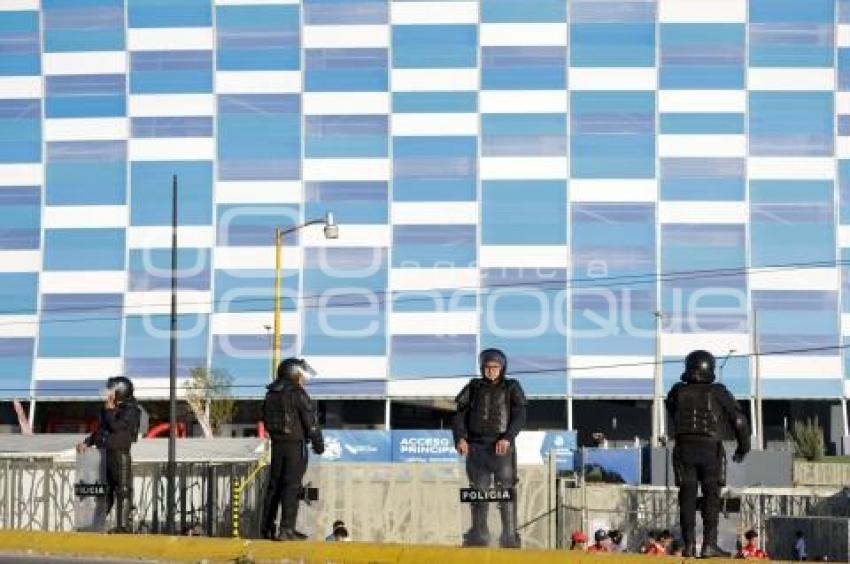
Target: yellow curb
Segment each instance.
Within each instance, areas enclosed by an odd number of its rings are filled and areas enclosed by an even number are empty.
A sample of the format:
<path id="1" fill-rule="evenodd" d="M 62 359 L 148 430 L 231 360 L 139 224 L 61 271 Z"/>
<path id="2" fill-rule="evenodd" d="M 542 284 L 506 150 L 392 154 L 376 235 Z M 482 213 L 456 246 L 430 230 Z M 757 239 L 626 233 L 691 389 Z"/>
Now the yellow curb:
<path id="1" fill-rule="evenodd" d="M 247 562 L 276 562 L 287 561 L 294 564 L 420 564 L 511 564 L 527 562 L 537 564 L 562 564 L 566 562 L 609 562 L 646 560 L 648 556 L 629 554 L 591 554 L 580 552 L 544 550 L 504 550 L 488 548 L 459 548 L 453 547 L 392 544 L 313 542 L 296 542 L 274 543 L 269 541 L 198 537 L 177 537 L 154 535 L 109 535 L 93 533 L 34 532 L 30 531 L 0 530 L 0 553 L 34 552 L 39 553 L 72 556 L 117 557 L 179 562 L 233 562 L 240 558 Z M 667 563 L 683 559 L 666 558 Z M 714 559 L 718 564 L 726 560 Z"/>

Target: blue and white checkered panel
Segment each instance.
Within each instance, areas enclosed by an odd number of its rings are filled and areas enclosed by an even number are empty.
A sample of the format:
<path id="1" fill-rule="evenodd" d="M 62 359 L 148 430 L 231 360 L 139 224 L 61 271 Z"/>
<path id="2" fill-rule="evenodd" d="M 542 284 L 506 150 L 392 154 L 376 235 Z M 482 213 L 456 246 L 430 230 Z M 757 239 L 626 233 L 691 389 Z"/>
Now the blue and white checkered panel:
<path id="1" fill-rule="evenodd" d="M 324 397 L 448 396 L 476 371 L 476 352 L 486 346 L 502 347 L 532 397 L 644 397 L 651 394 L 657 310 L 663 311 L 661 354 L 673 362 L 695 347 L 747 355 L 756 324 L 761 352 L 797 351 L 760 357 L 765 397 L 834 397 L 842 393 L 850 313 L 850 141 L 850 2 L 846 0 L 185 0 L 6 0 L 0 8 L 0 395 L 93 396 L 106 376 L 123 373 L 138 379 L 143 395 L 164 396 L 167 382 L 172 176 L 179 177 L 178 368 L 181 378 L 198 365 L 230 372 L 241 397 L 258 395 L 270 376 L 275 226 L 285 228 L 334 212 L 341 238 L 327 242 L 319 225 L 283 237 L 282 355 L 305 354 L 323 374 L 312 390 Z M 742 397 L 752 392 L 750 359 L 732 357 L 721 376 Z M 680 365 L 664 365 L 666 386 L 679 377 Z"/>

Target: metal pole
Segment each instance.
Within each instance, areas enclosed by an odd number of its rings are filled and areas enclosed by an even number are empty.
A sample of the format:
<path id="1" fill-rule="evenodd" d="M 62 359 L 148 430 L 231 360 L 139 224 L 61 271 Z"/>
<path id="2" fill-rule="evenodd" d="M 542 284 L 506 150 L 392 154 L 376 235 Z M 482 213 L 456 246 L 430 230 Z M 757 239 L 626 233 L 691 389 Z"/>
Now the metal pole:
<path id="1" fill-rule="evenodd" d="M 176 354 L 177 304 L 176 292 L 177 288 L 176 272 L 177 268 L 177 176 L 173 174 L 172 197 L 172 238 L 171 261 L 171 302 L 170 325 L 170 360 L 169 383 L 169 440 L 168 444 L 166 529 L 169 534 L 175 534 L 175 482 L 176 460 L 176 426 L 177 422 L 176 397 Z"/>
<path id="2" fill-rule="evenodd" d="M 842 454 L 846 455 L 849 454 L 845 451 L 848 435 L 850 435 L 850 429 L 847 429 L 850 425 L 848 421 L 847 404 L 846 398 L 842 397 L 840 405 L 842 413 L 843 431 L 843 438 L 842 442 L 841 449 Z"/>
<path id="3" fill-rule="evenodd" d="M 28 417 L 30 432 L 30 434 L 35 427 L 35 422 L 36 406 L 37 402 L 35 396 L 32 396 L 30 399 L 29 412 Z"/>
<path id="4" fill-rule="evenodd" d="M 281 228 L 277 227 L 275 231 L 275 265 L 274 288 L 274 313 L 272 343 L 272 376 L 274 379 L 274 373 L 280 361 L 280 338 L 281 322 L 280 318 L 281 298 L 281 287 L 282 239 Z"/>
<path id="5" fill-rule="evenodd" d="M 761 389 L 760 352 L 758 333 L 758 318 L 757 311 L 753 310 L 754 358 L 755 396 L 755 407 L 756 415 L 754 423 L 756 430 L 756 443 L 755 448 L 762 451 L 764 447 L 764 436 L 763 415 Z"/>
<path id="6" fill-rule="evenodd" d="M 388 397 L 385 401 L 385 429 L 390 431 L 391 427 L 391 401 Z"/>
<path id="7" fill-rule="evenodd" d="M 661 336 L 662 314 L 660 311 L 655 311 L 655 335 L 656 339 L 655 348 L 655 362 L 653 378 L 654 382 L 653 390 L 652 411 L 652 430 L 650 448 L 658 447 L 660 437 L 663 433 L 662 410 L 662 367 Z"/>

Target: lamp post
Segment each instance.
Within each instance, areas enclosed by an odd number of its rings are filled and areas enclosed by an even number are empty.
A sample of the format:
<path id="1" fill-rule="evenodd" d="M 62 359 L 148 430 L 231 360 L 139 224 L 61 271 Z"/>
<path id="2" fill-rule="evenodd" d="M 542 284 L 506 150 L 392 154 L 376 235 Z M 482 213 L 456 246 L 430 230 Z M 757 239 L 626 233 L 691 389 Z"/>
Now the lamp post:
<path id="1" fill-rule="evenodd" d="M 284 229 L 278 227 L 275 231 L 275 266 L 274 289 L 274 314 L 272 342 L 272 378 L 280 360 L 280 330 L 281 288 L 282 241 L 283 236 L 311 225 L 324 224 L 323 230 L 325 238 L 330 240 L 337 239 L 339 235 L 339 230 L 332 213 L 328 212 L 324 218 L 318 218 Z"/>
<path id="2" fill-rule="evenodd" d="M 176 272 L 177 268 L 177 234 L 178 226 L 177 219 L 178 215 L 177 194 L 177 175 L 173 175 L 172 182 L 172 228 L 171 263 L 170 349 L 169 392 L 169 428 L 167 474 L 167 495 L 166 526 L 168 534 L 175 534 L 175 489 L 176 459 L 176 425 L 177 421 L 176 408 L 176 358 L 177 300 L 176 296 L 177 286 Z"/>

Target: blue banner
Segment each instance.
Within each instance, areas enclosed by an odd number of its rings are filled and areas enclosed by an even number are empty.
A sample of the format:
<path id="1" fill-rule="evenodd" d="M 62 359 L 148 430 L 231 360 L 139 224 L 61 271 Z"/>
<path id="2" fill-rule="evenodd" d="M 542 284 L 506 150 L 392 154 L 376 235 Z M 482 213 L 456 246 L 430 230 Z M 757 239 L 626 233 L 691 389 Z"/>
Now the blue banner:
<path id="1" fill-rule="evenodd" d="M 392 454 L 389 432 L 381 430 L 328 430 L 323 431 L 325 442 L 325 451 L 322 456 L 317 456 L 311 452 L 311 461 L 317 461 L 322 463 L 345 462 L 392 462 Z"/>
<path id="2" fill-rule="evenodd" d="M 451 431 L 445 430 L 392 430 L 392 462 L 456 462 L 460 459 L 455 449 Z"/>
<path id="3" fill-rule="evenodd" d="M 582 448 L 578 453 L 581 466 L 588 481 L 611 483 L 623 483 L 638 486 L 641 482 L 641 450 L 636 448 L 616 449 Z"/>

